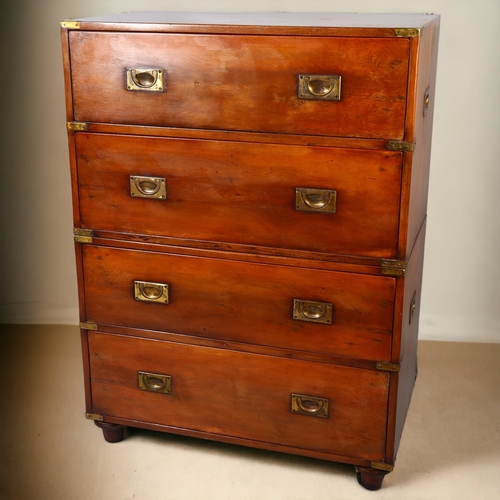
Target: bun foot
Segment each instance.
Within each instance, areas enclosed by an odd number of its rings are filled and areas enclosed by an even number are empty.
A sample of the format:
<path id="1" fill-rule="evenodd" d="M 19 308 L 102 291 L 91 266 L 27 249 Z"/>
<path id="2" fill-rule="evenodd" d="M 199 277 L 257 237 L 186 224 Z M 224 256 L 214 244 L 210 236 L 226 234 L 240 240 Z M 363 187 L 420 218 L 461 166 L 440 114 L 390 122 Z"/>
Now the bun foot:
<path id="1" fill-rule="evenodd" d="M 124 434 L 124 426 L 122 425 L 103 422 L 95 421 L 96 426 L 102 429 L 104 438 L 107 442 L 114 443 L 122 441 Z"/>
<path id="2" fill-rule="evenodd" d="M 357 475 L 357 479 L 360 485 L 362 485 L 365 489 L 373 491 L 379 490 L 381 488 L 383 480 L 385 476 L 390 471 L 385 471 L 364 467 L 355 467 Z"/>

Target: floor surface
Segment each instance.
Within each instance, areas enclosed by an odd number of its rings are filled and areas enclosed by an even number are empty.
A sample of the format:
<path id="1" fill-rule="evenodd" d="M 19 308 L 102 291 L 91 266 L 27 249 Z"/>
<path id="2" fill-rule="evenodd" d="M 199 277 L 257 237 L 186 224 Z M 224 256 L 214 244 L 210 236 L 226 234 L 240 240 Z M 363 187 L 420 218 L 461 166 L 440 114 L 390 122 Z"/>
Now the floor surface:
<path id="1" fill-rule="evenodd" d="M 84 417 L 83 381 L 78 328 L 70 326 L 2 325 L 0 329 L 0 380 L 2 384 L 0 407 L 3 423 L 0 429 L 0 500 L 251 500 L 367 500 L 432 500 L 462 499 L 469 500 L 500 500 L 500 344 L 473 344 L 424 341 L 419 343 L 419 373 L 394 472 L 387 475 L 379 492 L 368 492 L 358 485 L 351 466 L 143 430 L 129 430 L 126 440 L 116 444 L 105 443 L 100 430 Z"/>

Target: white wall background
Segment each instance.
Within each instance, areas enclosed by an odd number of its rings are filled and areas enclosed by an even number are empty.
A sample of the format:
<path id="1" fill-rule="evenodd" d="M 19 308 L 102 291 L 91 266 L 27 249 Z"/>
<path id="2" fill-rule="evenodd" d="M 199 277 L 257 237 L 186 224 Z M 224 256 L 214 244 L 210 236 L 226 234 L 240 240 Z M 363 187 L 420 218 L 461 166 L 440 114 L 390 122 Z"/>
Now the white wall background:
<path id="1" fill-rule="evenodd" d="M 429 214 L 421 314 L 421 338 L 457 341 L 500 342 L 500 195 L 500 29 L 500 1 L 496 0 L 341 0 L 318 0 L 304 4 L 303 0 L 256 0 L 239 2 L 226 0 L 140 0 L 3 0 L 0 7 L 1 59 L 0 86 L 2 97 L 1 119 L 0 204 L 2 227 L 0 244 L 1 274 L 0 299 L 0 323 L 53 323 L 76 324 L 78 320 L 68 160 L 66 141 L 63 80 L 58 22 L 64 19 L 136 10 L 236 11 L 299 11 L 358 12 L 432 12 L 442 15 L 429 205 Z"/>

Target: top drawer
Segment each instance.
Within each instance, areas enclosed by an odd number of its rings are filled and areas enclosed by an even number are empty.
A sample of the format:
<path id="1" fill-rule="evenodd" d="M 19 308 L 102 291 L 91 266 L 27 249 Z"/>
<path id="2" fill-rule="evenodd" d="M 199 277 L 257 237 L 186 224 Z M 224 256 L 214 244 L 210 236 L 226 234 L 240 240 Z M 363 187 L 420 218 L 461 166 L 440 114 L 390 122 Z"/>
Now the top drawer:
<path id="1" fill-rule="evenodd" d="M 402 139 L 404 131 L 409 55 L 409 41 L 405 38 L 371 38 L 176 34 L 88 32 L 75 31 L 70 33 L 71 72 L 75 121 L 79 121 L 265 132 L 370 138 Z M 298 96 L 299 75 L 337 75 L 341 77 L 340 100 L 307 99 Z M 147 68 L 162 70 L 164 81 L 162 91 L 127 90 L 127 70 Z M 322 93 L 312 85 L 313 92 Z"/>

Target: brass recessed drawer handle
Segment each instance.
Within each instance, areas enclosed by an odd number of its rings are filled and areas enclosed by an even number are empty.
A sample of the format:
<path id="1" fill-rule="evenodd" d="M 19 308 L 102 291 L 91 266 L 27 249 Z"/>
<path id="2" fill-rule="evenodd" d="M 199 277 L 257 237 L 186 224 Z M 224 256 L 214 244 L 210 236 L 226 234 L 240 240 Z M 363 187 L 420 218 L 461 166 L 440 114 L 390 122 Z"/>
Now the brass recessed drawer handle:
<path id="1" fill-rule="evenodd" d="M 166 394 L 172 394 L 172 377 L 168 375 L 158 374 L 140 371 L 138 371 L 138 385 L 140 390 L 141 390 Z"/>
<path id="2" fill-rule="evenodd" d="M 339 101 L 341 94 L 341 76 L 339 75 L 300 74 L 298 77 L 298 97 L 302 99 L 328 100 L 335 101 Z"/>
<path id="3" fill-rule="evenodd" d="M 162 69 L 156 68 L 128 68 L 126 71 L 126 84 L 127 90 L 133 91 L 142 90 L 142 91 L 159 92 L 163 91 L 164 85 L 164 73 Z"/>
<path id="4" fill-rule="evenodd" d="M 328 418 L 329 414 L 329 399 L 311 396 L 298 394 L 291 394 L 291 411 L 293 413 L 324 418 Z"/>
<path id="5" fill-rule="evenodd" d="M 137 197 L 164 200 L 166 199 L 166 181 L 164 177 L 158 177 L 138 176 L 134 175 L 130 177 L 130 195 L 133 197 Z"/>
<path id="6" fill-rule="evenodd" d="M 319 189 L 297 187 L 295 191 L 296 210 L 299 211 L 313 212 L 330 213 L 336 213 L 337 191 L 335 190 Z"/>
<path id="7" fill-rule="evenodd" d="M 139 301 L 169 304 L 169 286 L 168 284 L 140 281 L 134 281 L 134 298 Z"/>
<path id="8" fill-rule="evenodd" d="M 321 302 L 294 299 L 293 306 L 293 319 L 302 321 L 319 323 L 324 324 L 331 324 L 332 322 L 333 304 Z"/>

